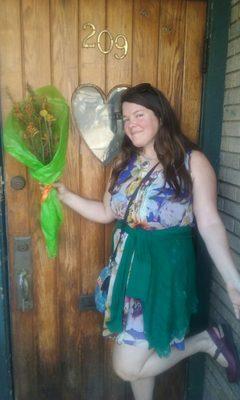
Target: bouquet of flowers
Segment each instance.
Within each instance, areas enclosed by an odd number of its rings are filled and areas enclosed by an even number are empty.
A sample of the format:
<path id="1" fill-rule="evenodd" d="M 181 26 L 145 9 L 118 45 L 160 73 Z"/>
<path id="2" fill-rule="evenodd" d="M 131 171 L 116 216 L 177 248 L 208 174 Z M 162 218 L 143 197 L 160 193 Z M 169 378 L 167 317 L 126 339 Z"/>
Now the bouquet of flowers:
<path id="1" fill-rule="evenodd" d="M 5 150 L 22 163 L 27 166 L 32 177 L 38 181 L 44 188 L 41 201 L 41 213 L 40 218 L 42 231 L 45 238 L 48 256 L 52 258 L 57 255 L 58 247 L 58 234 L 63 218 L 62 208 L 56 192 L 52 185 L 61 176 L 65 163 L 65 159 L 67 146 L 69 119 L 69 107 L 65 100 L 58 90 L 53 86 L 47 86 L 34 90 L 28 85 L 28 96 L 21 102 L 13 102 L 13 107 L 5 122 L 4 131 L 4 144 Z"/>

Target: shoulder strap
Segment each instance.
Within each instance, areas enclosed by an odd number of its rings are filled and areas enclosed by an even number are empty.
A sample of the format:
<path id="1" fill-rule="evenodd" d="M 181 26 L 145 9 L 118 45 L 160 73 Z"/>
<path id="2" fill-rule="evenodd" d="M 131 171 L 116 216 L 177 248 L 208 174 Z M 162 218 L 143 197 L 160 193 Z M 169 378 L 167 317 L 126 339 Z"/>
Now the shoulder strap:
<path id="1" fill-rule="evenodd" d="M 155 169 L 159 163 L 158 161 L 151 169 L 143 178 L 140 183 L 135 190 L 131 196 L 125 213 L 124 218 L 124 222 L 126 222 L 129 212 L 129 210 L 134 200 L 135 199 L 138 192 L 138 191 L 143 184 L 145 182 L 146 182 L 149 177 Z"/>
<path id="2" fill-rule="evenodd" d="M 126 223 L 129 212 L 130 207 L 138 192 L 138 191 L 144 182 L 147 180 L 154 170 L 159 163 L 159 161 L 143 178 L 140 183 L 131 196 L 125 213 L 123 221 Z M 122 228 L 121 230 L 119 238 L 119 239 L 113 252 L 110 258 L 110 265 L 114 261 L 117 251 L 118 246 L 121 240 L 122 232 L 123 234 Z"/>

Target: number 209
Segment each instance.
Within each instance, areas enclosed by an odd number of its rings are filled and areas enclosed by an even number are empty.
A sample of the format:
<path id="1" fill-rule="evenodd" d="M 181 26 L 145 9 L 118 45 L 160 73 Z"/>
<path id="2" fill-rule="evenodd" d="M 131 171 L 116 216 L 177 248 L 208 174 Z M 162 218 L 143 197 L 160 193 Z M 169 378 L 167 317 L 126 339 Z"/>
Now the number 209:
<path id="1" fill-rule="evenodd" d="M 115 53 L 114 56 L 117 59 L 122 59 L 127 55 L 128 49 L 128 42 L 126 36 L 122 34 L 117 34 L 115 38 L 113 38 L 112 34 L 106 29 L 100 32 L 97 37 L 97 46 L 100 52 L 104 54 L 108 54 L 112 51 L 114 44 L 117 49 L 123 50 L 122 54 L 119 55 Z M 81 45 L 85 48 L 94 48 L 96 47 L 96 43 L 91 42 L 90 39 L 91 38 L 96 35 L 96 30 L 95 25 L 94 25 L 90 23 L 86 23 L 83 25 L 83 29 L 85 30 L 89 28 L 91 30 L 89 34 L 83 39 L 83 45 Z M 108 48 L 103 49 L 102 44 L 101 44 L 103 40 L 102 38 L 104 34 L 109 37 L 109 43 Z"/>

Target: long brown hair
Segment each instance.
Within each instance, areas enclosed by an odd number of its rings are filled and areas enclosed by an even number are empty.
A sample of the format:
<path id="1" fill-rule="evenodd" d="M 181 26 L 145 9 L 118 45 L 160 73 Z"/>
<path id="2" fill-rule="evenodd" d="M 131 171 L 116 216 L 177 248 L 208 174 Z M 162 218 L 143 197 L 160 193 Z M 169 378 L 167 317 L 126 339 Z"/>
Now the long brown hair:
<path id="1" fill-rule="evenodd" d="M 163 167 L 166 181 L 174 190 L 175 195 L 174 198 L 178 198 L 183 190 L 191 195 L 192 189 L 192 182 L 190 174 L 184 163 L 186 152 L 193 149 L 199 149 L 197 145 L 190 141 L 183 133 L 175 113 L 169 102 L 161 91 L 147 83 L 143 83 L 127 89 L 121 96 L 121 105 L 125 102 L 135 103 L 143 106 L 153 111 L 159 121 L 159 128 L 155 140 L 154 146 L 158 159 Z M 109 192 L 111 193 L 118 177 L 120 173 L 126 166 L 133 155 L 138 153 L 142 150 L 134 146 L 129 138 L 125 135 L 123 141 L 121 151 L 113 163 L 113 168 L 110 181 Z"/>

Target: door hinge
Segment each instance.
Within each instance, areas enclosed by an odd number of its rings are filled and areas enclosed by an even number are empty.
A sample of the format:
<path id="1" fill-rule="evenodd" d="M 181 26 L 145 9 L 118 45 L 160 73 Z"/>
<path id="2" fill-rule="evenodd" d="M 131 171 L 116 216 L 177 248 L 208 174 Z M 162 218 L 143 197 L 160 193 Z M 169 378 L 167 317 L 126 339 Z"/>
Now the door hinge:
<path id="1" fill-rule="evenodd" d="M 203 74 L 206 74 L 208 69 L 209 57 L 209 51 L 210 41 L 208 35 L 205 39 L 204 43 L 203 54 L 202 71 Z"/>
<path id="2" fill-rule="evenodd" d="M 5 181 L 4 183 L 3 175 L 2 166 L 0 166 L 0 201 L 1 203 L 4 199 L 4 187 Z"/>

